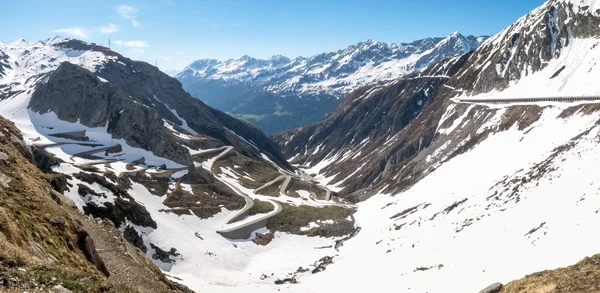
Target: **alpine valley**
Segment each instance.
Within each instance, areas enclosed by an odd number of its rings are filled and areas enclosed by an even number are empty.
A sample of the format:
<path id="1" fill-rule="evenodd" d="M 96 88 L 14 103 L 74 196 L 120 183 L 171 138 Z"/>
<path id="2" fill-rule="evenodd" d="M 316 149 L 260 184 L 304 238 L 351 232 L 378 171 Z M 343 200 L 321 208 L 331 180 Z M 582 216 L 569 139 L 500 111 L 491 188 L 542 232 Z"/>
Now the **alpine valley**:
<path id="1" fill-rule="evenodd" d="M 324 53 L 309 57 L 299 57 L 292 59 L 278 55 L 265 60 L 244 56 L 240 58 L 221 61 L 210 59 L 196 60 L 176 76 L 186 91 L 211 106 L 231 114 L 236 117 L 247 121 L 268 134 L 273 134 L 321 120 L 338 106 L 345 95 L 360 87 L 396 79 L 414 71 L 419 71 L 446 58 L 460 56 L 478 47 L 487 37 L 464 36 L 457 32 L 446 37 L 430 38 L 415 41 L 411 43 L 391 44 L 370 40 L 353 45 L 335 52 Z"/>
<path id="2" fill-rule="evenodd" d="M 593 0 L 549 0 L 489 39 L 458 35 L 398 45 L 369 41 L 332 53 L 293 60 L 278 56 L 265 61 L 246 57 L 227 61 L 199 60 L 173 78 L 146 62 L 135 61 L 103 46 L 59 37 L 33 43 L 20 40 L 0 44 L 0 154 L 0 291 L 17 292 L 392 292 L 555 293 L 600 292 L 600 239 L 595 233 L 600 216 L 600 91 L 596 85 L 600 72 L 600 2 Z M 209 106 L 252 121 L 258 128 Z M 298 118 L 315 109 L 323 110 L 302 121 Z"/>

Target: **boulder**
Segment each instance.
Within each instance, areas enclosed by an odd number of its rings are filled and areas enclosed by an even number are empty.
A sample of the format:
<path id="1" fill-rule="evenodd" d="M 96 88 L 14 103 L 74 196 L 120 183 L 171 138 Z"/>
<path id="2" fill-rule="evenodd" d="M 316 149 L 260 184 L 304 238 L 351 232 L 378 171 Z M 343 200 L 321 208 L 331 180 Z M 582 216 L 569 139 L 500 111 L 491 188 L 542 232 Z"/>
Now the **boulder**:
<path id="1" fill-rule="evenodd" d="M 66 223 L 66 219 L 63 217 L 56 217 L 52 219 L 51 220 L 50 222 L 52 226 L 62 229 L 64 229 Z"/>
<path id="2" fill-rule="evenodd" d="M 498 282 L 491 285 L 480 291 L 479 293 L 496 293 L 500 292 L 503 287 L 503 284 Z"/>
<path id="3" fill-rule="evenodd" d="M 103 260 L 100 256 L 97 251 L 93 240 L 86 230 L 81 229 L 78 233 L 78 246 L 84 253 L 86 257 L 91 263 L 95 265 L 97 269 L 101 271 L 106 277 L 111 276 Z"/>

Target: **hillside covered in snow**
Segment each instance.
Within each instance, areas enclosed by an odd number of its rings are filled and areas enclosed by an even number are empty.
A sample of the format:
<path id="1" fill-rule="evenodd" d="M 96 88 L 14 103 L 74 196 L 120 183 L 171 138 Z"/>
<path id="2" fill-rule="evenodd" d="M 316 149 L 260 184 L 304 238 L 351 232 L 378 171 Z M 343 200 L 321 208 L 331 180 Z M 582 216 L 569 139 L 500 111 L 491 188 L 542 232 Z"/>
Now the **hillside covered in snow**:
<path id="1" fill-rule="evenodd" d="M 309 57 L 299 57 L 292 59 L 282 56 L 274 56 L 266 60 L 245 56 L 224 61 L 205 59 L 195 61 L 177 75 L 186 90 L 209 105 L 230 113 L 255 125 L 267 133 L 276 133 L 290 128 L 302 126 L 321 119 L 336 107 L 343 96 L 360 87 L 395 79 L 411 72 L 421 70 L 448 57 L 460 56 L 478 47 L 487 37 L 464 36 L 457 32 L 444 38 L 429 38 L 402 44 L 386 43 L 370 40 L 353 45 L 335 52 L 325 53 Z"/>
<path id="2" fill-rule="evenodd" d="M 106 48 L 60 37 L 32 44 L 21 40 L 0 44 L 0 115 L 13 122 L 22 134 L 0 129 L 0 142 L 10 146 L 11 154 L 31 148 L 30 161 L 43 171 L 53 190 L 68 199 L 86 221 L 101 223 L 122 234 L 128 244 L 111 247 L 109 241 L 99 243 L 98 256 L 107 262 L 120 258 L 134 263 L 134 255 L 145 255 L 167 277 L 156 284 L 180 283 L 197 292 L 398 292 L 573 293 L 598 291 L 600 240 L 594 233 L 600 217 L 600 99 L 595 83 L 600 40 L 600 2 L 589 0 L 550 0 L 482 43 L 472 52 L 425 64 L 417 71 L 350 91 L 327 119 L 273 136 L 275 144 L 257 129 L 208 106 L 186 93 L 179 82 L 146 63 L 133 61 Z M 210 81 L 221 90 L 244 90 L 244 80 L 270 76 L 261 70 L 294 61 L 279 56 L 236 71 L 214 60 L 198 66 L 198 75 L 219 77 Z M 43 228 L 20 234 L 24 252 L 47 233 Z M 0 195 L 18 177 L 0 168 Z M 53 244 L 54 240 L 39 247 L 64 252 L 68 247 Z M 84 259 L 82 252 L 76 249 L 68 264 Z M 378 55 L 367 55 L 364 60 L 375 63 Z M 49 266 L 53 258 L 35 260 Z M 564 96 L 588 99 L 555 100 Z M 48 255 L 36 248 L 29 254 Z M 122 258 L 109 257 L 116 250 Z M 270 88 L 273 95 L 285 92 Z M 11 212 L 18 210 L 11 200 Z"/>
<path id="3" fill-rule="evenodd" d="M 340 249 L 340 256 L 325 274 L 307 277 L 298 288 L 319 288 L 335 282 L 338 290 L 371 290 L 375 287 L 386 292 L 476 292 L 495 282 L 505 283 L 535 272 L 567 266 L 599 253 L 597 238 L 591 232 L 599 217 L 600 195 L 597 161 L 600 114 L 598 90 L 593 84 L 598 72 L 600 8 L 595 1 L 551 0 L 521 18 L 498 34 L 491 37 L 472 53 L 436 64 L 424 70 L 385 84 L 365 87 L 347 95 L 336 111 L 323 121 L 278 135 L 277 140 L 291 163 L 315 175 L 318 180 L 350 201 L 359 202 L 356 220 L 362 231 Z M 541 277 L 542 273 L 531 275 L 527 286 L 507 286 L 494 292 L 594 292 L 594 283 L 581 272 L 570 281 Z M 548 101 L 532 102 L 526 98 L 587 97 L 589 101 L 565 102 Z M 593 258 L 582 261 L 584 265 L 593 263 Z M 589 274 L 598 268 L 592 265 Z M 343 282 L 356 279 L 361 282 Z"/>

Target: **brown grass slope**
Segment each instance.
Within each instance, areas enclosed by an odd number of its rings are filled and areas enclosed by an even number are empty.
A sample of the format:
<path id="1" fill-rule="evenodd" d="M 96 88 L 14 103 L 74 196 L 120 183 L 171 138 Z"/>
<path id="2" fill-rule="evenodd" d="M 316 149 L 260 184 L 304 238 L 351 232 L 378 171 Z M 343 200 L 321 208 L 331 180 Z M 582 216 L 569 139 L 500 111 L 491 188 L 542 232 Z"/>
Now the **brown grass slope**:
<path id="1" fill-rule="evenodd" d="M 513 281 L 504 286 L 500 293 L 593 293 L 600 292 L 600 255 L 596 255 L 584 259 L 578 263 L 569 267 L 550 270 L 535 273 L 518 280 Z"/>

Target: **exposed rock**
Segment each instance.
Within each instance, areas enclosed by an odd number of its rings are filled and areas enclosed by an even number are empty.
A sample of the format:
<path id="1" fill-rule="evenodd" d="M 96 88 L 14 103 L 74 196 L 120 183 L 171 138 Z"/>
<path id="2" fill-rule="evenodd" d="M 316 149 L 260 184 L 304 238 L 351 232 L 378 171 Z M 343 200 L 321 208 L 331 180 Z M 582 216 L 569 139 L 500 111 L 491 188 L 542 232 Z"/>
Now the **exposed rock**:
<path id="1" fill-rule="evenodd" d="M 74 292 L 66 288 L 61 285 L 57 285 L 52 288 L 52 289 L 59 293 L 71 293 Z"/>
<path id="2" fill-rule="evenodd" d="M 316 268 L 312 270 L 312 274 L 318 273 L 324 271 L 328 265 L 329 265 L 333 263 L 333 259 L 331 256 L 327 256 L 322 258 L 317 262 L 317 264 Z"/>
<path id="3" fill-rule="evenodd" d="M 64 229 L 66 223 L 66 219 L 63 217 L 56 217 L 52 219 L 51 219 L 50 223 L 54 226 L 60 229 Z"/>
<path id="4" fill-rule="evenodd" d="M 259 245 L 264 246 L 268 245 L 274 238 L 274 234 L 273 232 L 269 232 L 269 233 L 260 234 L 262 233 L 256 233 L 256 237 L 252 240 L 255 244 Z"/>
<path id="5" fill-rule="evenodd" d="M 495 283 L 491 285 L 480 291 L 479 293 L 498 293 L 502 290 L 503 286 L 503 284 L 501 283 Z"/>
<path id="6" fill-rule="evenodd" d="M 58 173 L 52 173 L 50 174 L 46 174 L 46 179 L 50 184 L 52 188 L 52 189 L 60 193 L 64 193 L 65 191 L 69 190 L 69 187 L 68 178 L 72 178 L 70 176 Z"/>
<path id="7" fill-rule="evenodd" d="M 180 255 L 175 248 L 172 248 L 168 251 L 163 250 L 159 247 L 151 243 L 150 244 L 151 248 L 155 250 L 155 251 L 152 256 L 153 259 L 162 261 L 164 263 L 172 263 L 176 261 L 172 259 L 171 260 L 171 256 L 180 256 Z"/>
<path id="8" fill-rule="evenodd" d="M 120 198 L 116 198 L 114 203 L 108 202 L 99 205 L 93 202 L 89 202 L 86 206 L 83 207 L 85 213 L 100 218 L 105 218 L 110 220 L 118 227 L 125 223 L 125 219 L 130 220 L 133 224 L 144 227 L 157 228 L 157 224 L 152 218 L 149 212 L 141 205 L 132 199 L 128 200 L 124 200 Z"/>
<path id="9" fill-rule="evenodd" d="M 134 228 L 128 225 L 124 230 L 123 234 L 126 240 L 130 242 L 130 243 L 144 252 L 144 253 L 147 252 L 147 248 L 144 244 L 142 237 L 140 236 Z"/>
<path id="10" fill-rule="evenodd" d="M 32 147 L 35 164 L 42 172 L 47 173 L 51 172 L 53 166 L 56 166 L 60 164 L 62 160 L 61 160 L 57 158 L 53 155 L 42 149 L 38 148 L 33 148 Z"/>
<path id="11" fill-rule="evenodd" d="M 83 251 L 87 259 L 95 265 L 97 269 L 101 271 L 106 277 L 111 276 L 104 262 L 98 253 L 95 247 L 94 241 L 89 235 L 87 231 L 81 229 L 78 233 L 78 244 L 79 248 Z"/>
<path id="12" fill-rule="evenodd" d="M 12 180 L 12 179 L 5 175 L 1 172 L 0 173 L 0 187 L 2 187 L 7 188 Z"/>
<path id="13" fill-rule="evenodd" d="M 274 282 L 276 285 L 291 284 L 295 284 L 299 282 L 296 279 L 296 277 L 292 277 L 290 278 L 279 279 Z"/>

